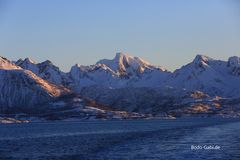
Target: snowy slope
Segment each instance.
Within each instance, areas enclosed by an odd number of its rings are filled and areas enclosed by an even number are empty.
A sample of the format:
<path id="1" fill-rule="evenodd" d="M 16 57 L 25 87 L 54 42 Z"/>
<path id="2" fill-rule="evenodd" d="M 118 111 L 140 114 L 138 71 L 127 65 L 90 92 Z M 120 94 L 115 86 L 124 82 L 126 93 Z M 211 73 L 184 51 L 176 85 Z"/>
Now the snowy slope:
<path id="1" fill-rule="evenodd" d="M 210 95 L 230 97 L 240 93 L 240 84 L 238 83 L 240 78 L 240 62 L 239 57 L 230 57 L 228 61 L 216 60 L 203 55 L 197 55 L 193 61 L 172 73 L 161 67 L 155 66 L 144 60 L 138 57 L 134 57 L 123 53 L 116 53 L 115 57 L 111 60 L 107 59 L 100 60 L 94 65 L 87 66 L 79 65 L 78 64 L 72 67 L 69 73 L 64 73 L 57 67 L 53 65 L 49 60 L 41 63 L 37 63 L 27 57 L 25 60 L 18 60 L 16 64 L 25 69 L 30 70 L 40 77 L 52 83 L 68 87 L 77 92 L 80 92 L 83 87 L 95 85 L 113 88 L 138 87 L 150 87 L 169 86 L 180 89 L 183 88 L 192 91 L 198 90 Z"/>
<path id="2" fill-rule="evenodd" d="M 51 61 L 47 60 L 41 63 L 37 63 L 31 59 L 29 58 L 23 59 L 25 60 L 20 59 L 16 62 L 16 66 L 17 65 L 23 68 L 31 71 L 43 79 L 55 84 L 60 85 L 66 86 L 69 82 L 69 80 L 67 74 L 61 71 L 58 67 L 54 65 Z"/>
<path id="3" fill-rule="evenodd" d="M 239 64 L 239 58 L 235 57 L 230 57 L 228 62 L 219 60 L 216 60 L 206 56 L 201 55 L 197 55 L 193 61 L 185 66 L 177 70 L 165 81 L 165 85 L 172 86 L 178 88 L 184 88 L 192 91 L 197 90 L 202 91 L 208 94 L 216 96 L 216 95 L 221 96 L 237 96 L 240 92 L 240 84 L 238 83 L 240 80 L 240 76 L 238 76 Z"/>
<path id="4" fill-rule="evenodd" d="M 50 120 L 73 119 L 106 119 L 137 118 L 143 117 L 145 116 L 137 113 L 129 113 L 124 111 L 114 110 L 107 106 L 99 105 L 95 102 L 81 97 L 77 94 L 74 94 L 69 90 L 61 86 L 55 85 L 39 77 L 31 71 L 23 69 L 10 62 L 8 59 L 3 58 L 1 62 L 0 77 L 0 112 L 2 117 L 4 114 L 8 115 L 8 113 L 16 118 L 20 118 L 31 120 L 31 118 L 38 120 Z M 23 67 L 28 67 L 36 71 L 39 69 L 35 62 L 29 59 L 25 59 L 24 63 L 21 63 Z M 20 121 L 14 121 L 17 122 L 22 122 Z M 15 115 L 13 114 L 18 113 Z"/>
<path id="5" fill-rule="evenodd" d="M 121 53 L 117 53 L 115 57 L 111 60 L 106 59 L 98 61 L 95 65 L 85 66 L 76 64 L 68 74 L 63 72 L 49 61 L 37 63 L 27 57 L 25 60 L 18 60 L 15 64 L 4 58 L 0 57 L 0 108 L 2 112 L 14 108 L 21 108 L 40 106 L 44 103 L 44 107 L 52 107 L 51 102 L 61 95 L 70 93 L 71 91 L 61 86 L 67 87 L 76 92 L 93 100 L 102 105 L 106 105 L 113 109 L 150 114 L 163 114 L 173 112 L 177 114 L 181 113 L 188 114 L 201 112 L 206 113 L 215 113 L 215 110 L 219 111 L 219 106 L 227 108 L 223 111 L 227 113 L 233 112 L 225 106 L 231 107 L 235 106 L 238 112 L 240 89 L 240 58 L 236 56 L 228 58 L 228 61 L 217 60 L 203 55 L 197 55 L 193 61 L 177 70 L 172 73 L 161 67 L 155 66 L 140 58 Z M 85 111 L 81 110 L 75 114 L 71 107 L 75 104 L 71 102 L 62 104 L 61 100 L 56 102 L 57 106 L 66 110 L 70 110 L 71 114 L 75 115 L 81 112 L 87 115 L 99 109 L 86 107 L 82 104 Z"/>
<path id="6" fill-rule="evenodd" d="M 94 85 L 98 85 L 105 86 L 114 87 L 121 86 L 120 81 L 118 81 L 118 77 L 115 72 L 113 72 L 110 68 L 105 65 L 100 64 L 88 66 L 84 66 L 76 64 L 76 65 L 72 67 L 70 72 L 69 74 L 72 81 L 71 88 L 76 91 L 79 92 L 82 88 L 82 87 Z"/>
<path id="7" fill-rule="evenodd" d="M 144 72 L 145 70 L 158 69 L 162 71 L 166 71 L 166 69 L 159 67 L 154 66 L 152 65 L 148 62 L 138 57 L 134 57 L 127 54 L 121 53 L 116 53 L 116 55 L 113 60 L 104 59 L 97 62 L 97 64 L 104 64 L 120 75 L 129 75 L 140 74 Z"/>
<path id="8" fill-rule="evenodd" d="M 21 67 L 17 66 L 11 62 L 7 59 L 3 57 L 0 56 L 0 69 L 10 70 L 11 69 L 21 69 Z"/>
<path id="9" fill-rule="evenodd" d="M 70 72 L 71 78 L 74 82 L 74 85 L 77 91 L 86 86 L 97 85 L 115 88 L 123 88 L 129 86 L 140 87 L 147 86 L 151 87 L 160 85 L 164 80 L 170 73 L 165 69 L 161 67 L 157 67 L 152 65 L 148 62 L 142 59 L 137 57 L 133 57 L 126 54 L 121 53 L 117 53 L 113 60 L 108 60 L 106 59 L 98 61 L 95 65 L 88 66 L 84 66 L 78 65 L 73 66 Z"/>
<path id="10" fill-rule="evenodd" d="M 5 58 L 3 62 L 2 60 L 0 65 L 5 67 L 1 67 L 0 72 L 0 110 L 1 112 L 10 109 L 19 108 L 24 108 L 35 105 L 41 103 L 46 102 L 62 95 L 62 94 L 66 94 L 70 92 L 68 89 L 54 85 L 44 80 L 36 75 L 32 72 L 28 70 L 25 70 L 15 65 Z"/>

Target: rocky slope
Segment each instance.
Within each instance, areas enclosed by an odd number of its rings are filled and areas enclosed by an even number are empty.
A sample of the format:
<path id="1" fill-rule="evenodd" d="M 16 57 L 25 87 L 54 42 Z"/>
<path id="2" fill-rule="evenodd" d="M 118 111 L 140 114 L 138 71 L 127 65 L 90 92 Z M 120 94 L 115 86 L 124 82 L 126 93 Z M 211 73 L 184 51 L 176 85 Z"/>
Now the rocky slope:
<path id="1" fill-rule="evenodd" d="M 154 117 L 172 117 L 195 116 L 199 116 L 204 117 L 209 116 L 240 117 L 240 98 L 232 98 L 212 97 L 202 92 L 198 91 L 190 91 L 168 87 L 144 88 L 139 87 L 137 88 L 118 88 L 120 89 L 105 88 L 97 86 L 83 88 L 81 94 L 85 97 L 95 100 L 98 104 L 102 104 L 110 106 L 121 110 L 125 110 L 129 112 L 135 112 L 153 116 Z"/>

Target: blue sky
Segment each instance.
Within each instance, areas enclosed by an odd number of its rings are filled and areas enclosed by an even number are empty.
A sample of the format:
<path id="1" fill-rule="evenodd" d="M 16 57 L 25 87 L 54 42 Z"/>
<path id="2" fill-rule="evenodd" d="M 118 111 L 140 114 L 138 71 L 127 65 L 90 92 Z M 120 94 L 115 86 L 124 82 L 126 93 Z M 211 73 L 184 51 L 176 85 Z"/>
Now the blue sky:
<path id="1" fill-rule="evenodd" d="M 104 58 L 113 58 L 116 52 L 123 51 L 135 56 L 139 56 L 149 61 L 154 64 L 163 66 L 171 70 L 173 70 L 189 62 L 194 58 L 196 54 L 204 54 L 217 59 L 226 59 L 233 55 L 240 56 L 240 2 L 236 0 L 132 0 L 20 0 L 0 0 L 0 55 L 1 55 L 13 60 L 20 58 L 30 57 L 39 62 L 49 59 L 62 69 L 68 71 L 73 64 L 77 63 L 86 65 L 93 64 L 98 60 Z"/>

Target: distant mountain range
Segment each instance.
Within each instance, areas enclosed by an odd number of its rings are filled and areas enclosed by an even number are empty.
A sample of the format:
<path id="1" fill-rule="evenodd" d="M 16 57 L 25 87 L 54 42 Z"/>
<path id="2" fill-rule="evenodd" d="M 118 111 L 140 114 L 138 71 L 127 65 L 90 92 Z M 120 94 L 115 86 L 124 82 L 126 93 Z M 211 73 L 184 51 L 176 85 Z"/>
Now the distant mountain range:
<path id="1" fill-rule="evenodd" d="M 70 72 L 66 73 L 62 71 L 49 60 L 39 63 L 29 58 L 24 59 L 20 59 L 14 62 L 0 56 L 0 113 L 15 114 L 44 114 L 65 112 L 70 110 L 72 114 L 57 116 L 54 114 L 51 115 L 62 119 L 72 117 L 94 117 L 106 118 L 121 117 L 128 118 L 135 117 L 162 116 L 160 117 L 172 116 L 197 115 L 214 115 L 235 116 L 239 116 L 240 74 L 240 57 L 231 57 L 226 61 L 216 60 L 203 55 L 197 55 L 193 61 L 177 70 L 173 72 L 159 66 L 155 66 L 140 58 L 121 53 L 117 53 L 115 57 L 111 60 L 105 59 L 98 61 L 95 65 L 85 66 L 76 64 L 71 68 Z M 88 106 L 88 104 L 96 104 L 93 106 Z M 73 111 L 78 108 L 77 112 Z"/>

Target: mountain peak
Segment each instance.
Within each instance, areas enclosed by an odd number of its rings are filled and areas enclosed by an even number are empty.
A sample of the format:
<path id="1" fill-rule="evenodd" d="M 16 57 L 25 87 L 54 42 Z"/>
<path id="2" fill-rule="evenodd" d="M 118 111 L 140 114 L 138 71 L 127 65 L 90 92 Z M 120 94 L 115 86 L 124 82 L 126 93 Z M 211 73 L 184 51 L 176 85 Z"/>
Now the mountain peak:
<path id="1" fill-rule="evenodd" d="M 197 54 L 193 61 L 194 65 L 197 67 L 204 68 L 204 66 L 208 66 L 209 65 L 209 61 L 212 61 L 213 59 L 207 56 L 199 54 Z"/>
<path id="2" fill-rule="evenodd" d="M 0 57 L 0 63 L 7 60 L 7 59 L 1 56 Z"/>
<path id="3" fill-rule="evenodd" d="M 227 66 L 228 66 L 232 75 L 240 75 L 240 57 L 234 56 L 232 58 L 231 56 L 228 60 Z"/>
<path id="4" fill-rule="evenodd" d="M 28 63 L 36 64 L 36 62 L 32 59 L 28 57 L 23 60 Z"/>
<path id="5" fill-rule="evenodd" d="M 37 63 L 33 60 L 30 58 L 28 57 L 23 60 L 22 58 L 21 58 L 16 61 L 15 64 L 24 68 L 23 66 L 30 65 L 36 65 Z"/>
<path id="6" fill-rule="evenodd" d="M 0 69 L 10 70 L 13 69 L 21 69 L 21 68 L 17 66 L 7 59 L 3 57 L 0 56 Z"/>
<path id="7" fill-rule="evenodd" d="M 47 60 L 41 63 L 42 64 L 49 65 L 53 65 L 53 63 L 49 60 Z"/>
<path id="8" fill-rule="evenodd" d="M 233 57 L 229 57 L 228 62 L 228 64 L 229 66 L 240 67 L 240 57 L 234 56 Z"/>
<path id="9" fill-rule="evenodd" d="M 144 71 L 144 68 L 149 68 L 151 66 L 150 63 L 138 57 L 134 57 L 127 54 L 126 53 L 118 52 L 112 60 L 106 59 L 101 60 L 96 63 L 99 64 L 104 64 L 116 72 L 125 72 L 130 69 L 130 70 L 134 71 Z"/>
<path id="10" fill-rule="evenodd" d="M 72 67 L 77 67 L 77 68 L 81 67 L 81 65 L 77 63 Z"/>
<path id="11" fill-rule="evenodd" d="M 213 60 L 213 59 L 207 56 L 201 54 L 197 54 L 195 58 L 194 57 L 194 62 L 201 62 L 199 61 L 208 62 L 209 60 Z"/>
<path id="12" fill-rule="evenodd" d="M 125 61 L 130 62 L 130 61 L 134 62 L 135 61 L 137 63 L 145 65 L 150 65 L 150 63 L 145 60 L 143 60 L 143 59 L 139 57 L 135 57 L 130 55 L 126 53 L 121 52 L 117 52 L 119 53 L 116 53 L 116 55 L 114 59 L 114 60 L 121 61 Z"/>
<path id="13" fill-rule="evenodd" d="M 115 58 L 117 58 L 123 56 L 128 56 L 128 54 L 124 54 L 123 52 L 117 52 L 115 56 Z"/>

